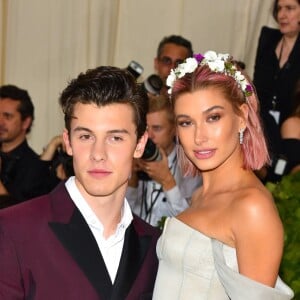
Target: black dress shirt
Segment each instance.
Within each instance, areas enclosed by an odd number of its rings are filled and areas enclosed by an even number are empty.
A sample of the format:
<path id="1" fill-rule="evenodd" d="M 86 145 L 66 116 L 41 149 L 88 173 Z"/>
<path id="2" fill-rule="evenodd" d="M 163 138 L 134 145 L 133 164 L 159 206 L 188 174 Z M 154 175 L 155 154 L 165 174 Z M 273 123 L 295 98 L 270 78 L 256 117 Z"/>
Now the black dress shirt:
<path id="1" fill-rule="evenodd" d="M 272 109 L 274 109 L 280 112 L 280 117 L 279 126 L 292 112 L 292 96 L 297 80 L 300 79 L 300 34 L 298 37 L 287 61 L 284 66 L 280 69 L 278 59 L 276 55 L 275 50 L 279 42 L 282 37 L 282 33 L 277 29 L 263 27 L 260 36 L 256 56 L 254 76 L 253 81 L 263 110 L 267 112 Z"/>
<path id="2" fill-rule="evenodd" d="M 3 184 L 12 198 L 17 202 L 21 202 L 29 199 L 49 192 L 52 187 L 50 188 L 48 183 L 49 173 L 48 165 L 39 159 L 39 157 L 28 145 L 27 141 L 26 140 L 9 153 L 0 152 L 1 159 L 0 178 Z"/>

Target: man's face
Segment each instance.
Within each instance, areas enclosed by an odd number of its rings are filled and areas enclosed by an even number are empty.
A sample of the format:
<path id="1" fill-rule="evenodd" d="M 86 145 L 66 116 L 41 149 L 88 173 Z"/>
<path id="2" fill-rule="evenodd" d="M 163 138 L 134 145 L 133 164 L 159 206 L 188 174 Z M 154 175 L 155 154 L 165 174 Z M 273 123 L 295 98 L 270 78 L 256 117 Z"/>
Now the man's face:
<path id="1" fill-rule="evenodd" d="M 132 168 L 133 157 L 139 158 L 142 155 L 147 138 L 145 134 L 137 144 L 136 127 L 134 120 L 134 114 L 132 108 L 126 104 L 112 104 L 101 107 L 99 107 L 94 104 L 85 104 L 77 103 L 74 108 L 74 117 L 71 121 L 71 129 L 69 133 L 65 130 L 63 136 L 66 146 L 67 153 L 73 156 L 73 165 L 76 178 L 76 183 L 79 189 L 86 200 L 93 200 L 99 197 L 107 197 L 111 198 L 120 197 L 123 199 Z"/>
<path id="2" fill-rule="evenodd" d="M 20 103 L 19 101 L 8 98 L 1 98 L 0 101 L 0 143 L 13 144 L 18 145 L 20 143 L 25 139 L 26 135 L 26 129 L 30 126 L 31 122 L 31 118 L 28 117 L 24 120 L 22 120 L 20 112 L 18 110 Z"/>
<path id="3" fill-rule="evenodd" d="M 175 68 L 178 64 L 183 62 L 188 56 L 188 49 L 183 46 L 180 46 L 172 43 L 168 43 L 163 46 L 163 48 L 160 57 L 155 58 L 154 65 L 155 69 L 160 77 L 164 83 L 165 84 L 166 84 L 166 80 L 168 76 L 170 73 L 171 69 Z"/>
<path id="4" fill-rule="evenodd" d="M 147 113 L 147 129 L 149 138 L 158 146 L 160 147 L 168 154 L 173 150 L 174 146 L 175 129 L 175 125 L 168 119 L 168 114 L 166 110 L 160 110 L 162 111 Z"/>

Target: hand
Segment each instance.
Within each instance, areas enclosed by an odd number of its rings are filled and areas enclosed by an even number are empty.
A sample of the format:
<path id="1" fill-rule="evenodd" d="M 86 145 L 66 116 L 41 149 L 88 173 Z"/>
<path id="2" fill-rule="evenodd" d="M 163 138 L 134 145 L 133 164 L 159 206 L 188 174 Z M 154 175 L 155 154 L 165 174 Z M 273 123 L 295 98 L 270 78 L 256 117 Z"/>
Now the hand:
<path id="1" fill-rule="evenodd" d="M 158 183 L 162 185 L 163 190 L 169 190 L 176 186 L 176 182 L 169 168 L 168 159 L 166 154 L 162 148 L 159 148 L 159 149 L 161 156 L 161 160 L 156 161 L 148 162 L 144 160 L 139 160 L 139 167 L 145 172 L 149 175 L 149 177 Z"/>
<path id="2" fill-rule="evenodd" d="M 58 136 L 53 137 L 49 143 L 44 150 L 40 157 L 41 160 L 48 161 L 52 160 L 56 151 L 59 147 L 62 147 L 64 151 L 65 149 L 65 147 L 63 142 L 62 135 L 58 135 Z"/>
<path id="3" fill-rule="evenodd" d="M 138 185 L 138 181 L 139 179 L 137 173 L 138 171 L 142 171 L 141 170 L 139 166 L 139 160 L 141 159 L 135 159 L 137 158 L 133 159 L 132 170 L 131 175 L 128 181 L 128 186 L 136 188 Z"/>
<path id="4" fill-rule="evenodd" d="M 0 179 L 0 195 L 8 195 L 9 194 L 2 182 Z"/>

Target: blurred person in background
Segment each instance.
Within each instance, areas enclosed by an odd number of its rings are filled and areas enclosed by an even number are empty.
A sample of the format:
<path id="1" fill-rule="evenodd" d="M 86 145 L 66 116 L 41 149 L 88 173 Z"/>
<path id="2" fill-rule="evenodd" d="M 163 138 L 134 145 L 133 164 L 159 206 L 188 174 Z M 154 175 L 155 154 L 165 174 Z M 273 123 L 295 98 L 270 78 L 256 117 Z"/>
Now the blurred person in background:
<path id="1" fill-rule="evenodd" d="M 286 167 L 283 174 L 295 173 L 300 171 L 300 80 L 298 80 L 295 90 L 294 97 L 294 102 L 292 114 L 284 121 L 281 127 L 282 146 L 282 150 L 283 158 L 286 159 Z"/>
<path id="2" fill-rule="evenodd" d="M 31 99 L 27 91 L 16 86 L 12 85 L 5 85 L 0 87 L 0 154 L 1 158 L 0 175 L 0 194 L 11 199 L 11 204 L 18 203 L 43 194 L 49 192 L 49 188 L 47 180 L 49 174 L 48 169 L 44 163 L 39 159 L 39 155 L 29 146 L 26 137 L 30 133 L 34 118 L 34 107 Z"/>
<path id="3" fill-rule="evenodd" d="M 163 87 L 160 94 L 167 95 L 166 79 L 172 69 L 176 67 L 180 63 L 181 63 L 188 57 L 193 55 L 192 43 L 185 38 L 179 35 L 171 35 L 163 38 L 160 42 L 157 49 L 157 53 L 154 62 L 154 67 L 157 73 L 163 82 Z"/>

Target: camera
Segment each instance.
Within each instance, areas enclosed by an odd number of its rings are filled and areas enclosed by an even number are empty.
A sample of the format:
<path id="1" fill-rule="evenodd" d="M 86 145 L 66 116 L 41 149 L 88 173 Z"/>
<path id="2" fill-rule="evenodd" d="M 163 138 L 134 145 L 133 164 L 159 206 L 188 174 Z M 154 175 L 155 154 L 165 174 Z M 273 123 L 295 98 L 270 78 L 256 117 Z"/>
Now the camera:
<path id="1" fill-rule="evenodd" d="M 126 70 L 130 72 L 136 79 L 143 73 L 144 69 L 139 63 L 133 60 L 132 60 L 127 67 Z"/>
<path id="2" fill-rule="evenodd" d="M 148 162 L 151 162 L 161 160 L 161 156 L 158 148 L 155 144 L 151 139 L 148 139 L 146 144 L 144 152 L 141 158 L 142 159 Z M 151 180 L 151 179 L 148 174 L 142 171 L 138 171 L 137 174 L 137 175 L 140 180 Z"/>
<path id="3" fill-rule="evenodd" d="M 151 74 L 153 75 L 148 76 L 144 82 L 142 84 L 143 89 L 148 93 L 150 93 L 154 95 L 159 95 L 161 90 L 163 86 L 163 82 L 159 76 L 155 74 Z M 133 60 L 128 64 L 128 65 L 126 69 L 128 71 L 137 79 L 143 72 L 144 70 L 143 66 L 137 62 Z"/>
<path id="4" fill-rule="evenodd" d="M 148 139 L 146 144 L 144 152 L 141 158 L 142 159 L 148 161 L 148 162 L 160 160 L 161 158 L 161 156 L 159 150 L 155 144 L 151 139 Z"/>
<path id="5" fill-rule="evenodd" d="M 154 95 L 159 95 L 161 90 L 163 86 L 163 82 L 159 76 L 155 74 L 153 74 L 146 78 L 146 79 L 143 83 L 143 87 L 146 91 L 146 92 L 150 93 Z"/>

